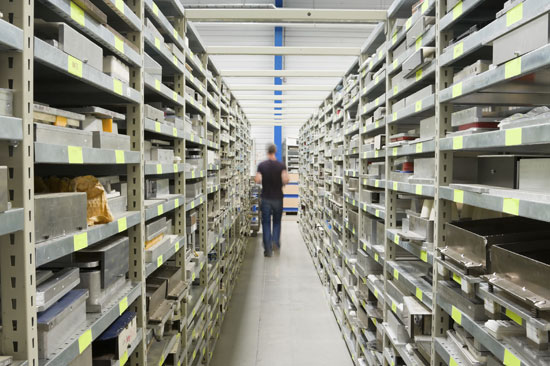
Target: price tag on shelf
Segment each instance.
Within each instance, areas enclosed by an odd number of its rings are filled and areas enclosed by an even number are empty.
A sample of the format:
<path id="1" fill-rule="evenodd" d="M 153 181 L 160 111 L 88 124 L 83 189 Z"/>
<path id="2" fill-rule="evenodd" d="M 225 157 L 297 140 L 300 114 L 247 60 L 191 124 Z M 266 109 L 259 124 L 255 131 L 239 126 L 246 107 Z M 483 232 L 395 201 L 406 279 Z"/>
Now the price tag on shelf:
<path id="1" fill-rule="evenodd" d="M 82 354 L 92 342 L 92 330 L 88 329 L 78 338 L 79 352 L 79 354 Z"/>
<path id="2" fill-rule="evenodd" d="M 453 51 L 453 59 L 455 59 L 461 56 L 462 56 L 464 50 L 464 46 L 463 42 L 460 42 L 454 46 Z"/>
<path id="3" fill-rule="evenodd" d="M 415 43 L 415 50 L 417 51 L 422 47 L 423 43 L 423 37 L 421 36 L 419 36 Z"/>
<path id="4" fill-rule="evenodd" d="M 417 286 L 416 290 L 416 294 L 417 300 L 418 298 L 421 302 L 423 298 L 423 294 L 421 290 L 421 288 L 420 290 Z"/>
<path id="5" fill-rule="evenodd" d="M 408 18 L 405 24 L 406 31 L 407 30 L 411 27 L 412 20 L 410 19 L 412 18 Z"/>
<path id="6" fill-rule="evenodd" d="M 422 195 L 423 193 L 423 186 L 421 185 L 416 185 L 416 187 L 415 191 L 417 195 Z"/>
<path id="7" fill-rule="evenodd" d="M 463 11 L 463 2 L 461 1 L 459 1 L 455 6 L 453 9 L 453 20 L 455 20 L 462 15 Z"/>
<path id="8" fill-rule="evenodd" d="M 462 94 L 462 82 L 460 82 L 452 86 L 452 98 L 456 98 L 461 96 Z"/>
<path id="9" fill-rule="evenodd" d="M 124 217 L 117 220 L 118 230 L 119 233 L 123 231 L 127 230 L 127 219 L 128 218 Z"/>
<path id="10" fill-rule="evenodd" d="M 69 164 L 83 164 L 83 154 L 82 147 L 78 146 L 68 146 L 67 148 L 68 154 L 68 158 Z"/>
<path id="11" fill-rule="evenodd" d="M 418 80 L 422 79 L 423 74 L 423 70 L 422 68 L 418 70 L 417 69 L 415 76 L 416 74 L 416 81 L 420 81 Z"/>
<path id="12" fill-rule="evenodd" d="M 457 203 L 464 203 L 464 192 L 463 190 L 459 190 L 455 189 L 453 193 L 453 201 Z"/>
<path id="13" fill-rule="evenodd" d="M 113 79 L 113 90 L 116 94 L 121 95 L 123 95 L 123 85 L 121 81 L 117 79 Z"/>
<path id="14" fill-rule="evenodd" d="M 518 315 L 516 313 L 509 309 L 506 309 L 505 314 L 512 320 L 521 326 L 523 325 L 523 319 Z"/>
<path id="15" fill-rule="evenodd" d="M 163 263 L 163 255 L 161 255 L 157 257 L 157 268 L 161 266 Z"/>
<path id="16" fill-rule="evenodd" d="M 396 280 L 400 279 L 399 278 L 399 273 L 397 269 L 394 269 L 393 271 L 393 275 Z"/>
<path id="17" fill-rule="evenodd" d="M 457 274 L 455 273 L 454 272 L 452 277 L 455 282 L 461 285 L 462 283 L 462 278 Z"/>
<path id="18" fill-rule="evenodd" d="M 510 146 L 521 145 L 522 143 L 522 129 L 520 128 L 515 128 L 513 129 L 509 129 L 505 130 L 505 146 Z"/>
<path id="19" fill-rule="evenodd" d="M 115 158 L 116 164 L 125 164 L 125 154 L 123 150 L 115 150 Z"/>
<path id="20" fill-rule="evenodd" d="M 88 246 L 88 240 L 87 231 L 83 233 L 77 234 L 73 236 L 73 245 L 74 251 L 78 251 Z"/>
<path id="21" fill-rule="evenodd" d="M 155 2 L 153 0 L 152 5 L 154 15 L 158 17 L 159 13 L 159 9 Z"/>
<path id="22" fill-rule="evenodd" d="M 159 216 L 163 214 L 164 213 L 164 209 L 162 204 L 158 206 L 157 207 L 157 215 Z"/>
<path id="23" fill-rule="evenodd" d="M 505 79 L 512 78 L 517 76 L 521 74 L 522 70 L 522 57 L 518 57 L 505 63 Z"/>
<path id="24" fill-rule="evenodd" d="M 422 2 L 421 10 L 421 14 L 423 14 L 428 10 L 429 4 L 429 0 L 424 0 L 423 4 Z"/>
<path id="25" fill-rule="evenodd" d="M 155 87 L 157 91 L 160 91 L 161 87 L 161 81 L 157 79 L 155 79 Z"/>
<path id="26" fill-rule="evenodd" d="M 83 27 L 85 26 L 85 14 L 83 10 L 77 4 L 72 1 L 70 3 L 70 14 L 71 18 Z"/>
<path id="27" fill-rule="evenodd" d="M 420 255 L 420 259 L 425 262 L 427 263 L 428 262 L 428 258 L 427 253 L 425 250 L 421 250 Z"/>
<path id="28" fill-rule="evenodd" d="M 83 65 L 81 61 L 69 55 L 68 56 L 68 72 L 71 74 L 81 78 L 83 77 Z"/>
<path id="29" fill-rule="evenodd" d="M 417 113 L 421 111 L 422 109 L 422 100 L 415 102 L 415 113 Z"/>
<path id="30" fill-rule="evenodd" d="M 163 174 L 163 171 L 162 164 L 157 164 L 156 167 L 156 174 Z"/>
<path id="31" fill-rule="evenodd" d="M 417 143 L 416 146 L 416 153 L 422 153 L 423 151 L 423 143 Z"/>
<path id="32" fill-rule="evenodd" d="M 160 50 L 161 44 L 161 43 L 160 39 L 159 39 L 155 37 L 154 41 L 155 45 L 156 48 Z"/>
<path id="33" fill-rule="evenodd" d="M 504 198 L 503 201 L 503 207 L 502 211 L 509 214 L 514 215 L 519 215 L 519 206 L 520 202 L 519 199 L 508 198 Z"/>
<path id="34" fill-rule="evenodd" d="M 460 325 L 461 325 L 462 321 L 462 314 L 460 310 L 454 306 L 452 306 L 452 313 L 451 315 L 453 320 Z"/>
<path id="35" fill-rule="evenodd" d="M 523 18 L 523 2 L 522 2 L 510 10 L 506 13 L 506 26 L 508 27 L 522 20 Z"/>
<path id="36" fill-rule="evenodd" d="M 453 137 L 453 150 L 459 150 L 463 148 L 463 136 L 455 136 L 457 137 Z"/>
<path id="37" fill-rule="evenodd" d="M 119 302 L 119 315 L 123 315 L 121 314 L 125 312 L 128 307 L 128 299 L 129 298 L 125 297 Z"/>

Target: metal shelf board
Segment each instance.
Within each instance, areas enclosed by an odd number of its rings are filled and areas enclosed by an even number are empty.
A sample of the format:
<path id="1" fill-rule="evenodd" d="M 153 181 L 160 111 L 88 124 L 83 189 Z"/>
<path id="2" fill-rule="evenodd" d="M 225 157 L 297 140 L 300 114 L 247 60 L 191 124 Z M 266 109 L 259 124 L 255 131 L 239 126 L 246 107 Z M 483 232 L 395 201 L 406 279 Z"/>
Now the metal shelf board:
<path id="1" fill-rule="evenodd" d="M 440 21 L 440 31 L 444 31 L 462 19 L 477 7 L 482 4 L 486 0 L 462 0 L 460 5 L 457 4 L 454 8 L 443 16 Z"/>
<path id="2" fill-rule="evenodd" d="M 186 142 L 190 142 L 197 145 L 201 145 L 203 146 L 205 144 L 203 138 L 193 133 L 186 132 L 185 134 L 185 138 Z"/>
<path id="3" fill-rule="evenodd" d="M 384 93 L 385 89 L 385 84 L 386 79 L 385 76 L 385 72 L 377 77 L 365 86 L 363 88 L 361 91 L 361 97 L 377 95 L 380 95 Z"/>
<path id="4" fill-rule="evenodd" d="M 219 144 L 216 143 L 208 140 L 207 143 L 207 147 L 210 149 L 215 150 L 219 150 L 220 147 Z"/>
<path id="5" fill-rule="evenodd" d="M 387 92 L 388 99 L 395 99 L 400 96 L 411 93 L 411 91 L 415 91 L 419 90 L 424 87 L 435 83 L 435 81 L 430 79 L 435 76 L 435 72 L 437 67 L 437 63 L 434 59 L 429 65 L 418 70 L 415 77 L 405 79 L 405 82 L 400 85 L 396 85 Z M 422 109 L 422 106 L 419 107 Z"/>
<path id="6" fill-rule="evenodd" d="M 163 102 L 168 102 L 169 105 L 174 106 L 184 106 L 185 99 L 175 91 L 172 90 L 161 82 L 160 80 L 156 79 L 152 76 L 144 72 L 144 84 L 146 88 L 147 88 L 155 94 L 164 98 Z M 146 97 L 147 100 L 147 94 Z"/>
<path id="7" fill-rule="evenodd" d="M 337 176 L 333 177 L 332 181 L 337 184 L 342 185 L 343 183 L 343 178 L 341 177 L 335 177 Z"/>
<path id="8" fill-rule="evenodd" d="M 3 126 L 0 129 L 0 140 L 19 141 L 23 140 L 23 124 L 21 118 L 0 115 L 0 126 Z"/>
<path id="9" fill-rule="evenodd" d="M 392 279 L 401 283 L 409 292 L 430 309 L 432 309 L 432 286 L 421 279 L 425 274 L 419 267 L 420 264 L 424 265 L 424 263 L 419 261 L 386 261 L 386 269 Z"/>
<path id="10" fill-rule="evenodd" d="M 380 149 L 382 150 L 376 150 L 364 152 L 361 154 L 362 159 L 375 159 L 384 158 L 386 155 L 386 150 L 384 149 Z"/>
<path id="11" fill-rule="evenodd" d="M 112 150 L 107 150 L 103 149 L 73 146 L 68 146 L 48 144 L 35 142 L 34 146 L 35 164 L 102 164 L 106 165 L 125 164 L 138 164 L 140 160 L 140 153 L 134 151 Z"/>
<path id="12" fill-rule="evenodd" d="M 384 253 L 377 251 L 376 248 L 369 243 L 365 240 L 363 239 L 359 240 L 360 244 L 360 248 L 378 263 L 383 266 L 385 260 Z"/>
<path id="13" fill-rule="evenodd" d="M 385 49 L 383 46 L 382 47 L 378 53 L 372 55 L 368 64 L 368 67 L 361 72 L 361 76 L 362 78 L 366 76 L 368 72 L 370 72 L 376 69 L 380 66 L 384 64 L 386 60 Z"/>
<path id="14" fill-rule="evenodd" d="M 392 181 L 388 181 L 387 184 L 389 190 L 404 192 L 421 196 L 425 196 L 434 197 L 435 195 L 435 189 L 434 185 L 420 184 L 413 184 L 401 182 Z"/>
<path id="15" fill-rule="evenodd" d="M 412 6 L 418 1 L 410 0 L 397 0 L 392 3 L 388 9 L 388 19 L 393 18 L 404 18 L 408 17 L 411 13 Z"/>
<path id="16" fill-rule="evenodd" d="M 10 50 L 23 51 L 23 40 L 24 38 L 22 30 L 16 26 L 4 20 L 0 19 L 0 50 Z"/>
<path id="17" fill-rule="evenodd" d="M 156 133 L 165 137 L 176 138 L 184 138 L 184 131 L 176 128 L 172 125 L 160 122 L 145 118 L 144 121 L 144 130 L 147 131 Z"/>
<path id="18" fill-rule="evenodd" d="M 391 153 L 389 150 L 388 152 L 388 156 L 396 157 L 398 156 L 413 155 L 431 153 L 435 152 L 435 140 L 432 139 L 427 141 L 419 142 L 409 141 L 412 143 L 406 143 L 398 147 L 388 147 L 388 150 L 391 149 Z"/>
<path id="19" fill-rule="evenodd" d="M 359 148 L 357 147 L 355 148 L 346 150 L 344 155 L 347 157 L 350 156 L 354 155 L 358 155 L 359 153 Z M 315 154 L 313 155 L 317 155 L 319 154 Z"/>
<path id="20" fill-rule="evenodd" d="M 206 92 L 206 95 L 208 103 L 209 103 L 213 110 L 219 110 L 220 108 L 219 102 L 215 99 L 214 98 L 210 91 Z"/>
<path id="21" fill-rule="evenodd" d="M 409 17 L 407 19 L 404 25 L 399 32 L 392 34 L 389 50 L 393 50 L 400 42 L 406 38 L 406 34 L 412 25 L 414 25 L 419 18 L 425 14 L 431 12 L 435 10 L 435 6 L 436 0 L 430 0 L 424 2 L 420 8 L 420 10 L 415 12 Z"/>
<path id="22" fill-rule="evenodd" d="M 186 101 L 187 105 L 191 105 L 195 111 L 201 113 L 199 114 L 206 115 L 204 106 L 188 94 L 187 94 L 185 98 L 185 103 Z"/>
<path id="23" fill-rule="evenodd" d="M 358 95 L 356 95 L 348 102 L 349 103 L 344 105 L 344 110 L 346 110 L 350 109 L 358 103 Z"/>
<path id="24" fill-rule="evenodd" d="M 347 128 L 346 127 L 345 134 L 346 136 L 358 131 L 359 129 L 359 122 L 354 122 L 353 125 Z"/>
<path id="25" fill-rule="evenodd" d="M 378 97 L 364 105 L 361 111 L 361 116 L 368 114 L 370 114 L 376 110 L 378 108 L 385 105 L 385 92 Z"/>
<path id="26" fill-rule="evenodd" d="M 182 38 L 166 17 L 163 12 L 159 10 L 158 5 L 152 0 L 144 0 L 145 8 L 148 14 L 160 27 L 164 31 L 163 33 L 170 39 L 171 43 L 177 44 L 182 51 L 185 47 L 185 45 Z"/>
<path id="27" fill-rule="evenodd" d="M 148 162 L 144 164 L 144 173 L 147 177 L 147 175 L 155 175 L 172 174 L 182 172 L 185 170 L 185 164 L 181 163 L 169 164 L 171 163 L 154 163 Z"/>
<path id="28" fill-rule="evenodd" d="M 220 166 L 216 164 L 208 164 L 207 166 L 207 170 L 209 171 L 213 171 L 220 170 Z"/>
<path id="29" fill-rule="evenodd" d="M 213 185 L 215 186 L 207 187 L 207 194 L 210 194 L 216 192 L 220 189 L 220 185 Z"/>
<path id="30" fill-rule="evenodd" d="M 47 67 L 70 77 L 75 80 L 80 80 L 84 83 L 98 90 L 104 96 L 102 100 L 108 100 L 112 103 L 116 103 L 139 102 L 140 96 L 138 92 L 127 84 L 106 74 L 91 66 L 78 60 L 58 49 L 35 37 L 34 40 L 34 52 L 35 60 Z M 86 97 L 89 103 L 92 98 L 95 102 L 95 95 L 88 94 L 84 96 L 80 95 L 73 90 L 67 90 L 63 89 L 56 97 L 61 98 L 65 95 L 71 95 L 73 100 L 77 97 Z M 47 82 L 47 91 L 38 90 L 39 94 L 52 93 L 52 84 Z M 108 93 L 108 98 L 104 98 L 106 93 Z M 72 102 L 78 104 L 78 100 Z"/>
<path id="31" fill-rule="evenodd" d="M 178 333 L 170 335 L 164 335 L 160 341 L 153 341 L 147 352 L 147 362 L 149 365 L 158 364 L 158 366 L 164 365 L 165 360 L 168 355 L 173 349 L 177 342 L 180 342 L 181 333 Z"/>
<path id="32" fill-rule="evenodd" d="M 433 253 L 423 249 L 417 244 L 414 244 L 409 241 L 401 236 L 401 229 L 386 229 L 386 237 L 390 240 L 395 244 L 406 250 L 415 256 L 422 261 L 431 265 L 433 265 Z"/>
<path id="33" fill-rule="evenodd" d="M 207 82 L 210 87 L 212 87 L 213 91 L 219 96 L 221 93 L 221 92 L 218 86 L 213 78 L 207 77 Z"/>
<path id="34" fill-rule="evenodd" d="M 141 294 L 141 284 L 135 284 L 128 283 L 125 287 L 118 292 L 116 297 L 108 304 L 103 312 L 99 313 L 86 313 L 86 325 L 79 330 L 65 342 L 64 346 L 47 360 L 43 359 L 39 361 L 40 366 L 45 366 L 66 365 L 71 362 L 81 353 L 119 317 Z"/>
<path id="35" fill-rule="evenodd" d="M 176 0 L 155 0 L 155 2 L 159 7 L 160 10 L 165 14 L 169 14 L 172 16 L 176 16 L 180 17 L 184 16 L 184 8 L 180 1 Z"/>
<path id="36" fill-rule="evenodd" d="M 193 71 L 196 75 L 204 77 L 206 76 L 206 73 L 204 68 L 202 64 L 195 54 L 194 54 L 192 50 L 186 47 L 185 52 L 186 60 L 189 60 L 191 64 Z M 227 110 L 230 107 L 226 107 Z M 228 104 L 230 103 L 225 103 Z M 228 112 L 229 114 L 229 109 Z"/>
<path id="37" fill-rule="evenodd" d="M 204 298 L 206 297 L 206 293 L 207 289 L 206 288 L 194 286 L 190 291 L 193 295 L 191 300 L 192 302 L 188 304 L 187 311 L 188 309 L 187 323 L 188 328 L 194 318 L 203 302 Z"/>
<path id="38" fill-rule="evenodd" d="M 149 220 L 155 218 L 175 209 L 185 202 L 185 198 L 183 195 L 170 195 L 170 199 L 165 202 L 161 204 L 153 205 L 149 207 L 146 207 L 145 212 L 145 220 Z M 147 200 L 144 202 L 147 203 Z"/>
<path id="39" fill-rule="evenodd" d="M 390 332 L 388 324 L 384 322 L 380 325 L 386 336 L 385 338 L 390 342 L 392 346 L 397 352 L 397 354 L 405 364 L 407 366 L 423 366 L 425 363 L 419 362 L 412 357 L 410 352 L 406 348 L 407 343 L 403 343 L 399 344 L 393 341 L 396 341 L 396 339 L 392 337 L 392 332 Z M 396 365 L 396 359 L 389 351 L 389 347 L 384 347 L 383 355 L 389 365 Z"/>
<path id="40" fill-rule="evenodd" d="M 435 352 L 439 355 L 446 365 L 453 366 L 466 366 L 470 364 L 464 361 L 463 361 L 461 357 L 456 348 L 455 344 L 445 338 L 441 337 L 434 337 Z"/>
<path id="41" fill-rule="evenodd" d="M 112 366 L 124 366 L 137 347 L 141 342 L 143 340 L 143 336 L 141 330 L 141 328 L 137 328 L 137 333 L 136 337 L 132 342 L 128 348 L 128 350 L 124 352 L 123 357 L 122 355 L 120 359 L 113 361 Z"/>
<path id="42" fill-rule="evenodd" d="M 345 171 L 345 175 L 349 177 L 357 177 L 359 176 L 359 172 L 356 170 L 349 169 Z"/>
<path id="43" fill-rule="evenodd" d="M 183 74 L 185 67 L 177 57 L 171 52 L 166 44 L 160 39 L 155 37 L 149 30 L 143 32 L 144 38 L 145 52 L 152 58 L 161 65 L 163 75 Z"/>
<path id="44" fill-rule="evenodd" d="M 38 1 L 61 17 L 64 21 L 93 39 L 121 59 L 136 67 L 140 67 L 142 63 L 142 57 L 132 48 L 127 45 L 124 41 L 119 39 L 107 28 L 99 23 L 70 0 L 40 0 Z M 37 16 L 41 16 L 38 12 Z"/>
<path id="45" fill-rule="evenodd" d="M 170 242 L 167 241 L 164 245 L 167 249 L 152 262 L 146 263 L 145 268 L 145 274 L 146 278 L 150 276 L 153 272 L 165 263 L 175 254 L 181 249 L 185 247 L 185 236 L 178 236 L 174 241 Z"/>
<path id="46" fill-rule="evenodd" d="M 384 22 L 380 22 L 376 24 L 376 25 L 365 42 L 361 47 L 361 54 L 365 54 L 369 55 L 375 52 L 378 47 L 385 42 L 386 38 L 384 31 L 385 27 Z M 367 65 L 361 65 L 358 71 L 362 71 Z"/>
<path id="47" fill-rule="evenodd" d="M 513 129 L 500 130 L 461 136 L 448 137 L 440 139 L 440 148 L 442 151 L 463 150 L 494 150 L 500 152 L 506 151 L 509 152 L 525 152 L 532 148 L 534 152 L 540 152 L 541 148 L 550 144 L 550 123 L 539 125 L 515 128 Z"/>
<path id="48" fill-rule="evenodd" d="M 473 320 L 450 303 L 441 294 L 437 294 L 437 305 L 439 306 L 471 335 L 481 344 L 491 352 L 495 357 L 506 365 L 526 366 L 531 365 L 520 356 L 518 356 L 520 353 L 507 343 L 499 341 L 488 333 L 485 329 L 483 320 L 478 322 Z"/>
<path id="49" fill-rule="evenodd" d="M 36 244 L 36 266 L 38 267 L 79 250 L 87 247 L 124 231 L 128 228 L 135 226 L 140 222 L 140 216 L 139 212 L 132 212 L 130 211 L 120 215 L 117 215 L 114 221 L 110 223 L 100 225 L 92 226 L 87 229 L 61 237 L 55 238 L 42 242 Z"/>
<path id="50" fill-rule="evenodd" d="M 192 171 L 186 171 L 185 174 L 185 178 L 186 180 L 203 178 L 205 177 L 207 172 L 203 170 L 197 169 L 196 169 Z"/>
<path id="51" fill-rule="evenodd" d="M 548 105 L 548 91 L 540 84 L 524 83 L 520 80 L 513 80 L 546 68 L 550 65 L 550 44 L 538 49 L 478 75 L 457 83 L 441 91 L 439 95 L 439 103 L 450 102 L 460 104 L 494 104 L 533 105 Z M 538 80 L 535 74 L 534 80 Z"/>
<path id="52" fill-rule="evenodd" d="M 418 101 L 413 104 L 408 105 L 404 108 L 394 112 L 390 115 L 386 115 L 389 124 L 396 124 L 401 123 L 409 125 L 410 124 L 419 124 L 422 119 L 433 116 L 435 108 L 435 93 Z"/>
<path id="53" fill-rule="evenodd" d="M 23 230 L 24 221 L 25 221 L 23 208 L 14 208 L 0 213 L 0 236 L 12 233 Z"/>
<path id="54" fill-rule="evenodd" d="M 369 204 L 361 202 L 360 204 L 363 211 L 382 219 L 385 220 L 386 213 L 385 211 L 385 207 L 381 205 L 377 204 Z"/>
<path id="55" fill-rule="evenodd" d="M 121 19 L 131 30 L 135 31 L 139 31 L 142 27 L 140 19 L 137 16 L 125 3 L 117 0 L 104 0 L 96 4 L 102 9 L 107 7 Z M 108 15 L 109 23 L 112 23 L 112 18 Z M 106 5 L 102 6 L 102 2 Z"/>
<path id="56" fill-rule="evenodd" d="M 445 187 L 440 187 L 439 190 L 442 199 L 495 211 L 550 222 L 550 202 L 539 202 L 510 198 L 484 193 L 477 193 Z"/>
<path id="57" fill-rule="evenodd" d="M 188 82 L 194 87 L 195 91 L 198 91 L 201 95 L 205 96 L 208 94 L 206 88 L 206 87 L 197 77 L 193 76 L 193 74 L 187 71 L 186 72 L 186 81 Z"/>
<path id="58" fill-rule="evenodd" d="M 196 198 L 188 203 L 186 205 L 186 211 L 188 211 L 195 208 L 204 203 L 206 195 L 201 195 L 200 197 Z"/>

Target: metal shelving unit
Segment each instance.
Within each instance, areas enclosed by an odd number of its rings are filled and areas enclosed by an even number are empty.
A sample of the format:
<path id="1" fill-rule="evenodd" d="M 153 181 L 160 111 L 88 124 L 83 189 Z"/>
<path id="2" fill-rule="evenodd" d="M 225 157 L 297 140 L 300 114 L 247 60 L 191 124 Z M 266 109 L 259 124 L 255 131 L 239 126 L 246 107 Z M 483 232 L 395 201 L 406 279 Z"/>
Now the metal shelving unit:
<path id="1" fill-rule="evenodd" d="M 453 113 L 473 106 L 490 107 L 513 107 L 506 116 L 549 104 L 545 74 L 549 64 L 549 45 L 543 45 L 486 68 L 474 69 L 465 77 L 458 73 L 478 60 L 492 61 L 497 39 L 533 25 L 532 21 L 548 18 L 550 7 L 547 2 L 529 0 L 510 2 L 428 0 L 422 1 L 396 0 L 389 8 L 387 21 L 378 25 L 366 41 L 359 58 L 300 131 L 301 180 L 309 183 L 300 187 L 302 207 L 300 214 L 301 231 L 321 280 L 326 286 L 334 313 L 355 365 L 546 365 L 550 356 L 547 350 L 549 332 L 544 309 L 514 293 L 513 285 L 503 285 L 500 277 L 484 272 L 482 276 L 456 262 L 446 254 L 449 242 L 448 223 L 472 211 L 480 218 L 515 216 L 549 222 L 547 194 L 541 192 L 495 187 L 475 181 L 466 185 L 453 170 L 453 164 L 465 171 L 478 168 L 462 164 L 464 160 L 487 155 L 522 155 L 534 158 L 547 156 L 550 143 L 547 120 L 467 133 L 460 132 L 452 125 Z M 433 238 L 410 227 L 412 214 L 430 205 Z M 514 335 L 495 335 L 494 322 L 514 329 Z M 356 78 L 359 86 L 358 102 L 352 91 Z M 433 172 L 421 171 L 429 161 Z M 543 296 L 525 288 L 534 299 Z"/>
<path id="2" fill-rule="evenodd" d="M 0 213 L 0 269 L 2 320 L 0 355 L 12 356 L 14 365 L 65 365 L 74 363 L 91 364 L 91 351 L 99 337 L 128 311 L 136 313 L 135 334 L 127 349 L 113 360 L 114 365 L 176 364 L 181 365 L 209 364 L 246 249 L 246 236 L 250 232 L 247 212 L 240 209 L 249 205 L 248 168 L 250 156 L 250 125 L 233 95 L 210 60 L 196 31 L 186 19 L 180 2 L 175 0 L 102 1 L 87 9 L 70 0 L 38 0 L 26 2 L 4 2 L 0 7 L 0 60 L 5 72 L 0 87 L 13 90 L 13 115 L 0 117 L 0 165 L 10 169 L 7 185 L 11 208 Z M 43 271 L 68 265 L 64 261 L 84 250 L 91 250 L 115 237 L 129 238 L 127 276 L 110 300 L 102 304 L 101 311 L 87 313 L 76 330 L 45 358 L 38 356 L 43 347 L 35 302 L 38 297 L 36 286 Z M 35 194 L 40 178 L 54 175 L 71 178 L 89 174 L 100 177 L 116 176 L 127 185 L 126 210 L 115 212 L 113 221 L 46 238 L 35 238 Z M 118 121 L 118 133 L 129 136 L 130 148 L 111 149 L 43 141 L 35 141 L 33 103 L 44 103 L 63 110 L 95 105 L 126 117 Z M 122 81 L 67 53 L 54 42 L 46 42 L 34 28 L 34 19 L 67 23 L 80 36 L 100 47 L 105 56 L 113 55 L 128 69 L 129 81 Z M 175 269 L 180 271 L 177 297 L 166 291 L 161 323 L 152 320 L 151 291 L 159 285 L 158 271 Z M 162 217 L 171 220 L 169 239 L 146 248 L 149 225 Z M 145 199 L 150 179 L 164 179 L 169 183 L 170 195 Z M 174 161 L 152 160 L 146 146 L 159 142 L 173 150 Z M 146 103 L 173 115 L 172 123 L 146 117 Z M 148 75 L 144 61 L 145 53 L 161 67 L 161 74 Z M 189 169 L 188 151 L 201 154 L 201 164 Z M 197 231 L 190 232 L 186 221 L 195 212 L 197 216 Z M 188 197 L 189 184 L 200 184 L 199 194 Z M 192 116 L 199 116 L 200 123 L 188 124 Z M 101 13 L 107 16 L 108 22 L 100 21 Z"/>

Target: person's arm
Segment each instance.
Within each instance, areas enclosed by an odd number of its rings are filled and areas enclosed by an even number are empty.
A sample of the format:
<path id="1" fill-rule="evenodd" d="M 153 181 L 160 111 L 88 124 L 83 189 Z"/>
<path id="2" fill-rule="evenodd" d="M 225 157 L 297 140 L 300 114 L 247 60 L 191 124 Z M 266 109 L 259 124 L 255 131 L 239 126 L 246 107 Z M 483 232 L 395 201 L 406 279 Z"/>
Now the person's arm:
<path id="1" fill-rule="evenodd" d="M 256 184 L 260 184 L 262 181 L 262 176 L 260 172 L 257 172 L 254 179 L 256 183 Z"/>
<path id="2" fill-rule="evenodd" d="M 289 180 L 289 176 L 287 170 L 285 169 L 283 170 L 282 171 L 281 176 L 283 185 L 284 185 L 288 184 Z"/>

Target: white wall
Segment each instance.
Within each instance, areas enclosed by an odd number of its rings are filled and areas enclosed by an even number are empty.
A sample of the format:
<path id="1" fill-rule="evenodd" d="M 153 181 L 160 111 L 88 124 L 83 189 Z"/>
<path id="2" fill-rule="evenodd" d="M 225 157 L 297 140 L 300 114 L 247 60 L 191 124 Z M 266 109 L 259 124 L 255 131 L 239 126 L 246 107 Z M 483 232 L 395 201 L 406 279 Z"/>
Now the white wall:
<path id="1" fill-rule="evenodd" d="M 268 145 L 274 142 L 274 130 L 273 126 L 256 126 L 252 125 L 251 130 L 251 137 L 254 142 L 250 170 L 251 174 L 255 174 L 257 166 L 260 162 L 266 159 L 266 152 Z M 295 138 L 299 137 L 299 126 L 283 126 L 282 135 L 283 140 L 288 137 Z"/>

